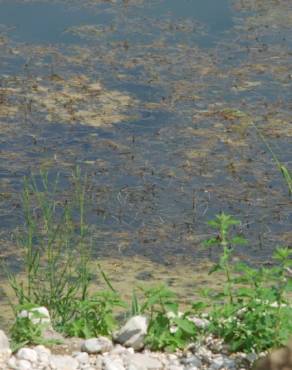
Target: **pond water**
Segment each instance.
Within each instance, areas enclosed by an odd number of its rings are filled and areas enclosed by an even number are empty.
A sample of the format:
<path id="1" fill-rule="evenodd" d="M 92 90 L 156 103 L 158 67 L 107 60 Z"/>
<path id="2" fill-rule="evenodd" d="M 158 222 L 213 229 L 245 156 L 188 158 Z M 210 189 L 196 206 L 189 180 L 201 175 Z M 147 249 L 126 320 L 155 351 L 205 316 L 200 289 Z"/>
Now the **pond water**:
<path id="1" fill-rule="evenodd" d="M 0 252 L 17 271 L 18 262 L 13 233 L 22 222 L 20 195 L 24 175 L 46 168 L 53 174 L 59 171 L 63 182 L 77 164 L 88 173 L 91 185 L 91 203 L 88 210 L 88 220 L 94 229 L 94 255 L 105 258 L 139 256 L 155 263 L 190 264 L 209 257 L 201 242 L 211 234 L 206 222 L 222 210 L 242 221 L 241 232 L 250 239 L 249 245 L 237 250 L 237 255 L 253 262 L 268 262 L 276 245 L 291 243 L 291 198 L 286 185 L 268 149 L 260 138 L 255 125 L 273 149 L 279 160 L 291 171 L 292 49 L 292 7 L 290 1 L 190 0 L 132 0 L 100 1 L 92 0 L 78 1 L 0 1 L 0 219 L 1 235 Z"/>

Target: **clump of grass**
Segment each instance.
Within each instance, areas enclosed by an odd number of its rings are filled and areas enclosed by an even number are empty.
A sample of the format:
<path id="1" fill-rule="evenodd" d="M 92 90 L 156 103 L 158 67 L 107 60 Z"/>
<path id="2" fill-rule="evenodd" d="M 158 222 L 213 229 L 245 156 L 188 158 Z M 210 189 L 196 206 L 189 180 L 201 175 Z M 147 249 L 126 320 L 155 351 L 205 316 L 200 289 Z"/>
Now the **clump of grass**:
<path id="1" fill-rule="evenodd" d="M 60 187 L 58 174 L 51 183 L 47 172 L 41 171 L 39 176 L 25 177 L 24 182 L 24 189 L 22 195 L 24 222 L 23 229 L 17 234 L 17 241 L 23 255 L 23 261 L 24 273 L 21 277 L 17 277 L 6 269 L 10 283 L 20 305 L 30 303 L 45 306 L 49 309 L 54 323 L 57 324 L 66 319 L 65 308 L 70 302 L 78 297 L 83 300 L 87 297 L 90 278 L 89 262 L 90 258 L 90 247 L 87 236 L 87 228 L 84 216 L 85 212 L 86 176 L 82 178 L 78 167 L 73 174 L 73 196 L 60 199 L 59 195 Z"/>
<path id="2" fill-rule="evenodd" d="M 116 326 L 116 321 L 114 317 L 114 307 L 125 306 L 111 284 L 109 279 L 98 264 L 99 270 L 109 289 L 90 294 L 89 287 L 92 274 L 90 268 L 91 253 L 89 229 L 86 223 L 85 213 L 87 201 L 86 193 L 87 177 L 82 175 L 79 167 L 72 174 L 72 187 L 64 199 L 60 197 L 60 186 L 58 174 L 51 183 L 48 172 L 41 171 L 39 177 L 33 176 L 24 179 L 24 187 L 22 198 L 24 217 L 24 225 L 17 238 L 18 244 L 22 251 L 24 272 L 23 276 L 16 276 L 5 267 L 9 282 L 19 303 L 14 310 L 16 321 L 11 330 L 11 334 L 16 348 L 22 343 L 44 343 L 42 337 L 42 328 L 34 324 L 27 318 L 23 319 L 18 317 L 18 313 L 28 307 L 44 306 L 49 310 L 54 328 L 63 333 L 70 336 L 90 337 L 100 335 L 110 335 Z"/>

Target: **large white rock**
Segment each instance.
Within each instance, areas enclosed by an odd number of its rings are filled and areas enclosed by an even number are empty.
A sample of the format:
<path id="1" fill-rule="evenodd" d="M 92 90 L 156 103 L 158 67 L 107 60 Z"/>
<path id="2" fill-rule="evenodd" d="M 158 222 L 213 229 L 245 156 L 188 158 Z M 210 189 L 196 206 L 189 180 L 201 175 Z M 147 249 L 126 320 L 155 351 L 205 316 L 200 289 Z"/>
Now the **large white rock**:
<path id="1" fill-rule="evenodd" d="M 112 350 L 113 346 L 112 341 L 105 337 L 100 336 L 102 337 L 95 338 L 91 338 L 84 341 L 81 347 L 81 350 L 90 354 L 95 354 L 108 352 Z"/>
<path id="2" fill-rule="evenodd" d="M 36 351 L 30 348 L 24 347 L 20 349 L 19 349 L 17 353 L 16 354 L 16 358 L 19 360 L 24 360 L 28 361 L 32 363 L 36 363 L 38 359 L 38 355 Z"/>
<path id="3" fill-rule="evenodd" d="M 163 364 L 158 359 L 146 354 L 134 353 L 136 354 L 129 355 L 126 360 L 127 362 L 127 366 L 128 370 L 159 370 L 164 368 Z"/>
<path id="4" fill-rule="evenodd" d="M 36 307 L 29 310 L 22 310 L 17 316 L 17 317 L 22 318 L 28 317 L 34 325 L 35 324 L 40 324 L 44 325 L 49 326 L 51 325 L 51 321 L 49 312 L 46 307 Z"/>
<path id="5" fill-rule="evenodd" d="M 147 333 L 148 321 L 145 316 L 134 316 L 128 320 L 124 326 L 116 333 L 114 337 L 115 341 L 127 347 L 131 347 L 136 350 L 141 350 L 144 346 L 144 339 Z"/>
<path id="6" fill-rule="evenodd" d="M 63 355 L 51 355 L 50 358 L 50 365 L 52 369 L 57 370 L 77 370 L 79 365 L 78 361 L 74 358 L 70 356 L 66 355 L 62 356 Z"/>

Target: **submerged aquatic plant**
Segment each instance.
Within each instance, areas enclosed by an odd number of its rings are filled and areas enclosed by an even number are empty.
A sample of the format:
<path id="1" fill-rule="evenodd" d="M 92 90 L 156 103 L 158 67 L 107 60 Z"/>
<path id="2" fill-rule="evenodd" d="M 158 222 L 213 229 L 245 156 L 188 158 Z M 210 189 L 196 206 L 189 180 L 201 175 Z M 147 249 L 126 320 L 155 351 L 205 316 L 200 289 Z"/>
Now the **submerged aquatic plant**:
<path id="1" fill-rule="evenodd" d="M 252 122 L 253 126 L 256 130 L 259 136 L 266 147 L 272 156 L 273 159 L 285 182 L 288 188 L 289 194 L 291 197 L 292 195 L 292 175 L 288 168 L 283 164 L 280 161 L 271 146 L 262 133 L 256 125 Z"/>

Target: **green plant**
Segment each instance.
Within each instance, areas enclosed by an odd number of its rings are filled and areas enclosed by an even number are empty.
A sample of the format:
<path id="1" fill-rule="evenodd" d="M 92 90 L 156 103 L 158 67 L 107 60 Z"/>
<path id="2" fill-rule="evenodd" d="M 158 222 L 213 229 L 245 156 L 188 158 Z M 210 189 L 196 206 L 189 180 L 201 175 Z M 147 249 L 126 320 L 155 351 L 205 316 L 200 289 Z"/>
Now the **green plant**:
<path id="1" fill-rule="evenodd" d="M 217 246 L 221 247 L 222 251 L 218 264 L 217 262 L 210 271 L 210 273 L 217 271 L 223 271 L 225 275 L 226 281 L 224 291 L 225 295 L 227 295 L 229 299 L 229 303 L 233 303 L 232 279 L 231 272 L 231 259 L 233 252 L 233 246 L 242 244 L 246 244 L 247 240 L 238 235 L 231 237 L 230 234 L 230 229 L 232 226 L 240 224 L 240 222 L 231 216 L 224 213 L 220 213 L 214 220 L 208 222 L 209 225 L 217 230 L 217 235 L 205 241 L 205 246 L 209 247 L 213 246 Z"/>
<path id="2" fill-rule="evenodd" d="M 45 317 L 37 311 L 30 311 L 33 308 L 37 305 L 29 304 L 24 305 L 19 305 L 15 307 L 16 319 L 14 323 L 10 329 L 11 343 L 11 347 L 13 352 L 26 345 L 31 344 L 35 344 L 52 345 L 60 342 L 59 341 L 53 340 L 43 339 L 43 330 L 46 330 L 47 325 L 39 323 L 34 323 L 34 320 L 41 319 Z M 22 310 L 26 310 L 30 312 L 29 313 L 29 317 L 20 317 L 19 314 Z"/>
<path id="3" fill-rule="evenodd" d="M 18 300 L 19 304 L 32 303 L 42 306 L 46 306 L 49 310 L 54 324 L 66 321 L 67 309 L 71 302 L 75 302 L 77 298 L 83 300 L 87 298 L 90 279 L 89 263 L 90 259 L 90 251 L 85 220 L 85 212 L 86 176 L 81 180 L 82 176 L 78 167 L 72 176 L 74 186 L 67 191 L 73 191 L 73 197 L 62 194 L 58 174 L 52 182 L 47 172 L 41 171 L 39 177 L 33 176 L 24 179 L 24 188 L 22 196 L 24 219 L 24 225 L 17 236 L 17 241 L 23 253 L 24 276 L 20 277 L 16 276 L 6 268 L 7 275 L 11 286 Z"/>
<path id="4" fill-rule="evenodd" d="M 163 286 L 156 287 L 143 290 L 145 298 L 143 303 L 139 304 L 135 292 L 132 297 L 132 314 L 146 314 L 149 318 L 148 328 L 145 342 L 152 350 L 161 350 L 163 349 L 172 351 L 178 348 L 183 348 L 189 342 L 195 338 L 196 332 L 195 326 L 187 317 L 189 312 L 181 313 L 178 310 L 178 305 L 175 293 Z"/>
<path id="5" fill-rule="evenodd" d="M 94 294 L 90 298 L 83 300 L 76 300 L 68 307 L 71 317 L 66 320 L 60 327 L 60 330 L 70 336 L 76 336 L 86 338 L 95 337 L 99 335 L 111 335 L 117 324 L 114 314 L 114 308 L 119 307 L 126 307 L 125 303 L 122 301 L 117 293 L 112 291 L 105 291 Z"/>
<path id="6" fill-rule="evenodd" d="M 282 175 L 283 178 L 288 188 L 289 194 L 291 197 L 292 193 L 292 177 L 291 173 L 285 165 L 280 162 L 277 156 L 269 143 L 257 126 L 252 122 L 253 127 L 256 129 L 257 133 L 271 155 L 278 169 Z"/>
<path id="7" fill-rule="evenodd" d="M 278 248 L 273 255 L 277 265 L 269 269 L 263 268 L 257 269 L 249 266 L 242 262 L 234 266 L 230 263 L 231 259 L 230 244 L 236 244 L 243 239 L 229 238 L 229 228 L 233 225 L 237 225 L 238 221 L 227 215 L 221 214 L 209 224 L 218 230 L 218 237 L 207 240 L 207 245 L 220 244 L 223 248 L 219 263 L 215 265 L 211 272 L 221 270 L 225 272 L 226 281 L 223 291 L 212 295 L 208 290 L 207 295 L 213 302 L 209 315 L 210 323 L 208 330 L 212 333 L 224 339 L 232 351 L 252 351 L 259 352 L 285 343 L 292 332 L 292 310 L 286 293 L 291 290 L 292 282 L 286 272 L 292 264 L 291 258 L 292 252 L 289 248 Z M 223 304 L 218 304 L 218 298 L 223 299 Z"/>

